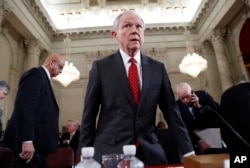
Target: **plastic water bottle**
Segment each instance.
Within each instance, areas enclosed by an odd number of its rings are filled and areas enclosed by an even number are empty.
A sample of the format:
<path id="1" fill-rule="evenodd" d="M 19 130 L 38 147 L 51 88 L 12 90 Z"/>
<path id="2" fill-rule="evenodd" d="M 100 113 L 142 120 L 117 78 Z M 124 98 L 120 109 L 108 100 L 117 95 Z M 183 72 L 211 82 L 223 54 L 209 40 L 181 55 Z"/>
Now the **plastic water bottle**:
<path id="1" fill-rule="evenodd" d="M 76 168 L 101 168 L 101 164 L 99 163 L 93 158 L 94 154 L 94 148 L 92 147 L 83 147 L 81 150 L 81 160 L 76 166 Z"/>
<path id="2" fill-rule="evenodd" d="M 136 146 L 134 145 L 124 145 L 123 148 L 123 152 L 125 156 L 125 158 L 121 160 L 117 167 L 118 168 L 144 168 L 144 163 L 135 156 L 136 152 Z"/>

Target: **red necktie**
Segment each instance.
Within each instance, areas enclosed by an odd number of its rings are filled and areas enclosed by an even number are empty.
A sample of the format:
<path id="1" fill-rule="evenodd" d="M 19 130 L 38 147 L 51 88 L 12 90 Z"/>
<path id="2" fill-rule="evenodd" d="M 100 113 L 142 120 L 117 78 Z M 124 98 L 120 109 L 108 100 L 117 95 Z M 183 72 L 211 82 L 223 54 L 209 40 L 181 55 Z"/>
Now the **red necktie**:
<path id="1" fill-rule="evenodd" d="M 129 82 L 133 97 L 134 102 L 136 106 L 137 107 L 139 103 L 140 93 L 140 86 L 138 72 L 137 67 L 135 62 L 136 62 L 134 58 L 130 58 L 129 62 L 131 63 L 131 64 L 128 71 L 128 78 Z"/>

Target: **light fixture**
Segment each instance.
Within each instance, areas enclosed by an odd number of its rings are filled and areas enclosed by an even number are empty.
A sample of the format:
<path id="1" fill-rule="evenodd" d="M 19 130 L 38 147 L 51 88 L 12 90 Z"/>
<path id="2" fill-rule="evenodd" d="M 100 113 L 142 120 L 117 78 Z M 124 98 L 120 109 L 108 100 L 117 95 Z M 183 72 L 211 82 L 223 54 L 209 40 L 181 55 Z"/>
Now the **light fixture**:
<path id="1" fill-rule="evenodd" d="M 190 38 L 190 32 L 186 29 L 185 28 L 184 35 L 186 41 L 187 53 L 187 54 L 182 60 L 180 64 L 179 65 L 179 69 L 181 73 L 184 73 L 189 75 L 195 78 L 199 75 L 200 72 L 205 70 L 207 67 L 207 60 L 206 60 L 201 56 L 199 54 L 195 53 L 192 42 Z"/>
<path id="2" fill-rule="evenodd" d="M 69 33 L 67 30 L 66 37 L 64 40 L 64 44 L 65 44 L 64 48 L 65 52 L 65 64 L 62 70 L 62 73 L 61 73 L 55 77 L 53 79 L 60 82 L 64 87 L 67 87 L 71 82 L 76 81 L 80 79 L 80 73 L 78 69 L 70 62 L 70 46 L 69 44 L 71 41 L 69 37 Z M 69 13 L 67 17 L 68 25 L 69 28 Z M 70 6 L 70 1 L 69 4 Z"/>

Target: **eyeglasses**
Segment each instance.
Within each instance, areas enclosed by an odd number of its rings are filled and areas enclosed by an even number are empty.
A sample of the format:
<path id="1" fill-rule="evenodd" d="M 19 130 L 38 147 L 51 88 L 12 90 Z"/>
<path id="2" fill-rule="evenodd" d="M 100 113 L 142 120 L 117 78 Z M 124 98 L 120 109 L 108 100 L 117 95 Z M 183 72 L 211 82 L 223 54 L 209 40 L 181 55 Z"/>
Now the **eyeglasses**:
<path id="1" fill-rule="evenodd" d="M 6 97 L 8 94 L 8 92 L 2 89 L 3 90 L 1 90 Z"/>

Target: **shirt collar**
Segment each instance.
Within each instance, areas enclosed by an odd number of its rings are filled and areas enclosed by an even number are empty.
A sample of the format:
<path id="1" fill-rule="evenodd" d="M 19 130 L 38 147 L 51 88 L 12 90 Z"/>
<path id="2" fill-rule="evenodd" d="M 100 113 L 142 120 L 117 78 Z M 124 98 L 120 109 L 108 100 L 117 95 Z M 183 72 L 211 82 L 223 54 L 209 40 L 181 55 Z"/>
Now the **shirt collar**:
<path id="1" fill-rule="evenodd" d="M 43 65 L 42 66 L 46 73 L 49 79 L 51 79 L 50 73 L 49 72 L 47 68 Z"/>
<path id="2" fill-rule="evenodd" d="M 121 54 L 122 60 L 123 58 L 124 63 L 128 63 L 130 58 L 132 58 L 121 49 L 119 49 L 119 50 Z M 135 59 L 137 64 L 140 65 L 141 63 L 141 61 L 140 52 L 136 52 L 138 53 L 134 56 L 134 60 Z"/>

